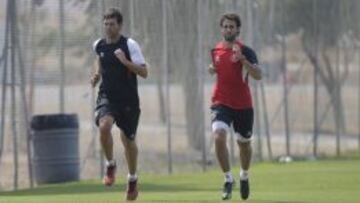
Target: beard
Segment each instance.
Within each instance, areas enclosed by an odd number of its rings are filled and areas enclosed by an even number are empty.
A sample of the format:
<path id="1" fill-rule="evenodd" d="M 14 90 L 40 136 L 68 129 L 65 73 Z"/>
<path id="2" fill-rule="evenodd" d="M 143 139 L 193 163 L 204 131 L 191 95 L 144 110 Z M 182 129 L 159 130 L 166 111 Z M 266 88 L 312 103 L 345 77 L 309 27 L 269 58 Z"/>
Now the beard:
<path id="1" fill-rule="evenodd" d="M 225 35 L 224 37 L 225 41 L 230 42 L 234 42 L 236 39 L 237 35 Z"/>

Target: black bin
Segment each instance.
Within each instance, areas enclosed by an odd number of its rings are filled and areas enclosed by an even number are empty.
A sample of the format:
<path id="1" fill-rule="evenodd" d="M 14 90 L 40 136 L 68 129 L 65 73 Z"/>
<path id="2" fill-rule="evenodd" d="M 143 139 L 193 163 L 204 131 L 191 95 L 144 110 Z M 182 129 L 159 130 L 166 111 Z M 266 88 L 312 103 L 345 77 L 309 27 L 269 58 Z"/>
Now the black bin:
<path id="1" fill-rule="evenodd" d="M 34 115 L 31 121 L 32 137 L 32 161 L 33 171 L 37 184 L 50 183 L 56 183 L 79 180 L 80 175 L 79 152 L 79 129 L 78 118 L 76 114 L 49 114 L 45 115 Z"/>

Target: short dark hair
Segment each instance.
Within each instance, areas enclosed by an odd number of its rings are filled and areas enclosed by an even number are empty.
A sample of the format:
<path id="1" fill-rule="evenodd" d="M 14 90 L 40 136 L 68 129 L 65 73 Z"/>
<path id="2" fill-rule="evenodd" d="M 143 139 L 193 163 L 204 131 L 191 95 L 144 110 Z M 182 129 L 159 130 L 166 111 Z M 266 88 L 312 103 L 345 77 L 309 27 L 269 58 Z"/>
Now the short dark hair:
<path id="1" fill-rule="evenodd" d="M 110 19 L 115 18 L 118 24 L 122 24 L 123 20 L 123 17 L 121 13 L 118 9 L 114 8 L 110 8 L 104 15 L 103 17 L 104 21 L 106 19 Z"/>
<path id="2" fill-rule="evenodd" d="M 227 13 L 223 15 L 222 16 L 220 20 L 220 26 L 222 26 L 224 21 L 227 19 L 228 20 L 235 21 L 237 27 L 240 28 L 241 26 L 241 21 L 240 16 L 234 13 Z"/>

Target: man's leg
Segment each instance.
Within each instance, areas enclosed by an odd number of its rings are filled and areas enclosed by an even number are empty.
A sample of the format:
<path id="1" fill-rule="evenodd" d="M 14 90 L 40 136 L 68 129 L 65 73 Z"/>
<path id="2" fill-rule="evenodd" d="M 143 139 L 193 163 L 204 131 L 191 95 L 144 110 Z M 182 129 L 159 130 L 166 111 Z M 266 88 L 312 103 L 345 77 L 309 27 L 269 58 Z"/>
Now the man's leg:
<path id="1" fill-rule="evenodd" d="M 126 137 L 124 133 L 121 133 L 121 138 L 124 148 L 125 156 L 127 161 L 129 173 L 131 175 L 136 175 L 137 167 L 138 148 L 135 140 L 131 140 Z"/>
<path id="2" fill-rule="evenodd" d="M 215 141 L 215 150 L 218 162 L 224 174 L 225 184 L 224 182 L 223 190 L 222 199 L 227 200 L 231 199 L 232 189 L 235 182 L 231 172 L 229 160 L 229 156 L 227 144 L 227 133 L 230 127 L 232 120 L 232 116 L 231 118 L 232 113 L 230 108 L 220 105 L 215 105 L 211 107 L 212 119 L 212 130 Z"/>
<path id="3" fill-rule="evenodd" d="M 114 118 L 110 115 L 105 115 L 99 119 L 100 140 L 102 148 L 103 151 L 107 161 L 106 166 L 106 173 L 103 180 L 104 184 L 108 186 L 111 186 L 115 181 L 116 164 L 114 160 L 113 159 L 113 140 L 111 132 L 112 127 L 114 122 Z"/>
<path id="4" fill-rule="evenodd" d="M 230 171 L 230 167 L 228 151 L 226 140 L 226 130 L 222 129 L 218 129 L 214 131 L 215 145 L 215 150 L 217 158 L 217 159 L 222 170 L 225 173 Z"/>
<path id="5" fill-rule="evenodd" d="M 227 124 L 221 121 L 214 121 L 212 125 L 214 134 L 215 142 L 215 150 L 219 164 L 224 174 L 225 183 L 224 184 L 222 198 L 223 200 L 227 200 L 231 199 L 231 197 L 233 185 L 235 181 L 234 180 L 230 169 L 229 156 L 226 140 L 227 128 L 228 128 Z"/>
<path id="6" fill-rule="evenodd" d="M 137 182 L 137 173 L 136 175 L 137 170 L 137 166 L 138 150 L 137 145 L 135 139 L 133 141 L 126 137 L 126 136 L 122 131 L 121 135 L 121 139 L 124 147 L 124 151 L 127 162 L 129 174 L 128 172 L 128 183 L 126 193 L 126 200 L 132 201 L 136 199 L 138 195 Z"/>
<path id="7" fill-rule="evenodd" d="M 244 142 L 242 142 L 238 140 L 238 143 L 240 155 L 240 162 L 241 166 L 240 173 L 240 191 L 242 199 L 244 199 L 244 200 L 248 198 L 250 190 L 249 187 L 249 176 L 248 172 L 250 168 L 252 153 L 252 148 L 251 143 L 250 141 Z"/>
<path id="8" fill-rule="evenodd" d="M 114 118 L 110 115 L 105 115 L 99 119 L 99 120 L 100 140 L 102 148 L 103 151 L 107 161 L 109 161 L 113 160 L 113 140 L 111 132 L 112 127 L 114 122 Z"/>
<path id="9" fill-rule="evenodd" d="M 241 198 L 245 200 L 248 199 L 250 191 L 249 182 L 249 171 L 251 162 L 252 154 L 252 149 L 251 142 L 253 122 L 253 109 L 246 109 L 238 112 L 237 117 L 234 122 L 234 127 L 236 132 L 240 155 L 240 166 L 241 164 L 240 173 L 240 188 Z"/>
<path id="10" fill-rule="evenodd" d="M 135 139 L 140 115 L 140 109 L 133 107 L 134 108 L 126 107 L 123 108 L 119 108 L 119 115 L 116 119 L 116 124 L 119 128 L 121 132 L 121 140 L 124 147 L 124 152 L 127 163 L 129 173 L 128 174 L 128 182 L 126 192 L 126 200 L 132 201 L 137 199 L 138 193 L 137 184 L 138 178 L 136 173 L 137 171 L 138 147 Z"/>
<path id="11" fill-rule="evenodd" d="M 239 147 L 240 159 L 241 169 L 244 171 L 248 171 L 250 167 L 252 155 L 252 148 L 251 143 L 250 141 L 246 142 L 241 142 L 239 141 L 237 142 Z"/>
<path id="12" fill-rule="evenodd" d="M 248 171 L 250 167 L 252 155 L 252 148 L 251 143 L 250 141 L 246 142 L 244 142 L 238 141 L 239 150 L 240 164 L 241 167 L 240 176 L 241 179 L 247 179 L 248 177 Z"/>

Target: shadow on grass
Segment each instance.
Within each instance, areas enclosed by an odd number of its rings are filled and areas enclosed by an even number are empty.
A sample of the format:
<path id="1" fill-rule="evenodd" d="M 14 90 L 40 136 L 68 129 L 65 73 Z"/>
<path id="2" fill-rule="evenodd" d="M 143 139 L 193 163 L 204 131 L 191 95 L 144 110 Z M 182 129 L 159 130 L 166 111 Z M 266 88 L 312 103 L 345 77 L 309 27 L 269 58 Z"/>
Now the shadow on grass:
<path id="1" fill-rule="evenodd" d="M 85 182 L 61 184 L 44 185 L 34 189 L 21 190 L 12 192 L 0 192 L 0 197 L 18 197 L 44 196 L 53 195 L 74 195 L 102 193 L 117 193 L 121 192 L 125 190 L 126 186 L 125 184 L 116 184 L 112 187 L 106 187 L 99 182 Z M 170 184 L 164 184 L 142 183 L 140 186 L 141 193 L 152 192 L 166 193 L 197 192 L 209 192 L 213 193 L 221 190 L 218 188 L 206 186 L 200 188 L 199 185 L 195 185 L 176 184 L 178 185 Z M 177 200 L 173 200 L 157 198 L 148 200 L 147 203 L 175 202 L 173 203 L 182 202 L 195 202 L 190 196 L 187 200 L 185 196 L 185 199 Z M 251 198 L 245 202 L 250 203 L 304 203 L 306 202 L 286 201 L 267 200 L 259 199 L 251 199 Z M 209 200 L 201 200 L 197 199 L 196 202 L 203 203 L 210 203 L 221 202 L 219 195 L 219 200 L 215 199 Z M 237 201 L 237 198 L 236 198 L 229 202 Z"/>
<path id="2" fill-rule="evenodd" d="M 303 202 L 285 201 L 281 201 L 267 200 L 263 200 L 249 199 L 251 200 L 246 200 L 247 203 L 305 203 L 307 202 Z M 147 203 L 153 203 L 170 202 L 194 202 L 194 200 L 185 200 L 181 199 L 183 200 L 152 200 Z M 196 200 L 196 202 L 211 203 L 216 202 L 221 202 L 220 198 L 218 201 L 216 200 Z M 229 202 L 238 201 L 234 199 L 231 201 Z"/>
<path id="3" fill-rule="evenodd" d="M 54 195 L 63 195 L 80 194 L 103 193 L 117 193 L 121 192 L 125 190 L 126 185 L 122 184 L 117 184 L 112 187 L 106 187 L 100 183 L 94 182 L 81 182 L 79 183 L 57 184 L 41 186 L 37 188 L 33 189 L 23 190 L 11 192 L 0 192 L 0 197 L 20 196 L 31 196 Z M 200 188 L 195 186 L 193 187 L 190 185 L 182 185 L 160 184 L 144 183 L 140 185 L 141 193 L 152 192 L 169 192 L 173 193 L 180 192 L 197 192 L 199 191 L 218 192 L 221 191 L 217 188 L 208 187 Z M 258 199 L 249 199 L 246 203 L 304 203 L 306 202 L 283 201 L 268 200 Z M 194 199 L 189 198 L 189 199 L 174 200 L 162 199 L 152 199 L 146 202 L 152 203 L 171 202 L 194 202 Z M 196 202 L 204 203 L 208 203 L 221 202 L 221 200 L 212 199 L 214 200 L 196 200 Z"/>
<path id="4" fill-rule="evenodd" d="M 256 202 L 257 203 L 307 203 L 305 202 L 296 202 L 295 200 L 295 202 L 291 200 L 287 201 L 281 201 L 267 200 L 254 200 L 252 201 L 247 202 L 250 203 L 254 202 L 253 201 L 255 202 L 254 203 Z"/>
<path id="5" fill-rule="evenodd" d="M 61 184 L 52 184 L 48 185 L 40 186 L 34 189 L 30 189 L 8 192 L 0 192 L 0 196 L 34 196 L 43 195 L 76 194 L 103 193 L 109 193 L 123 191 L 125 190 L 126 186 L 125 184 L 116 184 L 111 187 L 107 187 L 100 183 L 100 180 L 99 183 L 93 183 L 95 182 L 87 183 L 88 182 Z M 177 185 L 167 184 L 140 183 L 139 187 L 142 192 L 176 192 L 199 191 L 216 191 L 220 189 L 216 188 L 208 188 L 210 187 L 204 188 L 194 187 L 190 185 L 181 184 Z"/>

